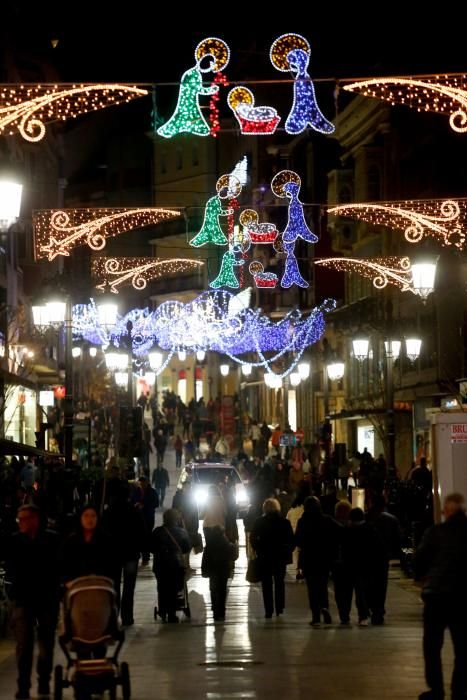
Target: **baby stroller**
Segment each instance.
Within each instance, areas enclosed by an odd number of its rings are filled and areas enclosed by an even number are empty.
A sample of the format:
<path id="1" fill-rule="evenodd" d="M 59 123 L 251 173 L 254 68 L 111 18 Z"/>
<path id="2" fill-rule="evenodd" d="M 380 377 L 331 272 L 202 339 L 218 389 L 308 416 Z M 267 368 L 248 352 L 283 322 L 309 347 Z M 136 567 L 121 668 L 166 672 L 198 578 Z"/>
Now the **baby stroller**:
<path id="1" fill-rule="evenodd" d="M 101 694 L 108 690 L 110 699 L 115 700 L 117 695 L 117 686 L 121 684 L 123 700 L 129 700 L 131 696 L 129 666 L 126 662 L 118 663 L 118 656 L 124 641 L 124 632 L 119 628 L 116 605 L 116 596 L 111 579 L 100 576 L 85 576 L 68 583 L 64 604 L 64 632 L 58 640 L 67 660 L 67 668 L 57 665 L 54 672 L 54 700 L 62 700 L 63 687 L 73 687 L 76 700 L 91 700 L 92 694 Z M 114 647 L 113 654 L 109 655 L 110 647 Z"/>

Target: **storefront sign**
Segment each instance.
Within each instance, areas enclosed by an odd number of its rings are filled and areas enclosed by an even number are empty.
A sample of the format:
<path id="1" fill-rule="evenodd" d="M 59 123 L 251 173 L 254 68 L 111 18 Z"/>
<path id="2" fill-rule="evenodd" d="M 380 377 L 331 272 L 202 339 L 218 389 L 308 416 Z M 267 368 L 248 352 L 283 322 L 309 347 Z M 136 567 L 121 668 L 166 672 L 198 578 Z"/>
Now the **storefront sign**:
<path id="1" fill-rule="evenodd" d="M 467 423 L 463 423 L 461 424 L 451 424 L 451 443 L 467 443 Z"/>

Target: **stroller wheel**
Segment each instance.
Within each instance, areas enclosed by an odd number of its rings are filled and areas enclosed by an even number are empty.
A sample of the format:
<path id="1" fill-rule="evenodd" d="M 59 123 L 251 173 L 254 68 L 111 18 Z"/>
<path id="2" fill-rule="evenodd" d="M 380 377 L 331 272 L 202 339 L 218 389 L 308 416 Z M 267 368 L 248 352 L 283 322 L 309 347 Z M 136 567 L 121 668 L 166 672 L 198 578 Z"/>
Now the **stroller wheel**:
<path id="1" fill-rule="evenodd" d="M 110 689 L 109 687 L 109 699 L 112 700 L 116 700 L 117 696 L 117 692 L 116 685 L 115 683 Z"/>
<path id="2" fill-rule="evenodd" d="M 122 662 L 120 666 L 120 674 L 121 678 L 122 692 L 123 700 L 130 700 L 131 696 L 131 688 L 129 667 L 128 663 Z"/>
<path id="3" fill-rule="evenodd" d="M 62 700 L 63 692 L 63 668 L 61 665 L 57 665 L 54 670 L 54 700 Z"/>

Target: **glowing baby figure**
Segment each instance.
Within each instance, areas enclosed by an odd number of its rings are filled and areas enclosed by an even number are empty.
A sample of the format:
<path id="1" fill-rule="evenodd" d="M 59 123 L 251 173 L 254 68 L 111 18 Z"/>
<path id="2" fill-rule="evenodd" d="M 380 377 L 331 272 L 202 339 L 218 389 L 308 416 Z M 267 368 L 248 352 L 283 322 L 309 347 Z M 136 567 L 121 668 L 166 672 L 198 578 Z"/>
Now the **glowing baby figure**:
<path id="1" fill-rule="evenodd" d="M 275 68 L 283 72 L 291 72 L 294 77 L 294 96 L 293 105 L 285 124 L 285 131 L 290 134 L 298 134 L 302 132 L 309 126 L 316 131 L 326 134 L 332 134 L 335 129 L 334 125 L 324 117 L 318 106 L 313 83 L 308 72 L 311 50 L 308 41 L 299 34 L 285 34 L 276 39 L 270 50 L 270 59 Z"/>
<path id="2" fill-rule="evenodd" d="M 180 87 L 177 105 L 172 116 L 164 125 L 157 129 L 158 134 L 166 138 L 170 138 L 180 133 L 185 132 L 200 136 L 210 136 L 211 130 L 202 113 L 199 102 L 199 97 L 205 95 L 213 95 L 217 93 L 219 88 L 215 85 L 204 88 L 202 74 L 212 71 L 216 73 L 222 71 L 229 61 L 230 51 L 227 45 L 222 40 L 215 38 L 208 38 L 199 43 L 195 51 L 196 65 L 185 72 L 181 79 Z M 206 58 L 210 58 L 208 66 L 203 67 L 202 61 Z"/>

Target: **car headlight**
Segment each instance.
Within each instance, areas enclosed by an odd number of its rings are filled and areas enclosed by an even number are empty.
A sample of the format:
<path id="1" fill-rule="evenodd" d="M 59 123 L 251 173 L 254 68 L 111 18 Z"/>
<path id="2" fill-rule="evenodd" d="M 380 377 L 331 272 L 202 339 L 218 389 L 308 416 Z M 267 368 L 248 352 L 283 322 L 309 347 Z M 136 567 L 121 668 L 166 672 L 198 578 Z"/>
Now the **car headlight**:
<path id="1" fill-rule="evenodd" d="M 208 489 L 205 487 L 200 487 L 202 486 L 195 488 L 195 491 L 194 496 L 197 504 L 200 505 L 204 505 L 208 499 Z"/>
<path id="2" fill-rule="evenodd" d="M 236 488 L 236 503 L 239 504 L 247 504 L 249 500 L 247 492 L 244 486 L 242 485 L 237 485 Z"/>

